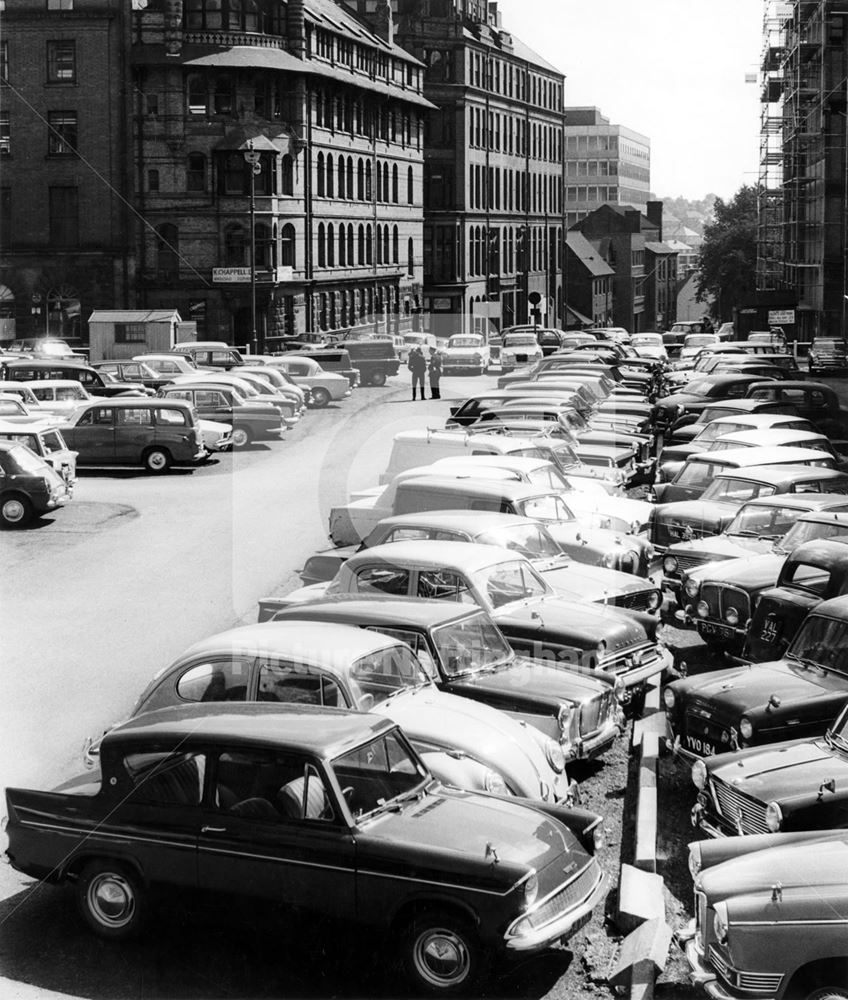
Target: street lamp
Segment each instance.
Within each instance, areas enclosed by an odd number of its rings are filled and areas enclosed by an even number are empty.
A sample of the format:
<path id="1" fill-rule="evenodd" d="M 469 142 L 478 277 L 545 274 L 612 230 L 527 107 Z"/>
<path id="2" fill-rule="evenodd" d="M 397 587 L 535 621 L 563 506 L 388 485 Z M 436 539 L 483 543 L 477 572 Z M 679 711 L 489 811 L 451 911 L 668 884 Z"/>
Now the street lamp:
<path id="1" fill-rule="evenodd" d="M 261 172 L 260 153 L 254 150 L 253 140 L 249 140 L 247 148 L 243 155 L 245 160 L 250 165 L 250 197 L 249 210 L 250 216 L 249 249 L 251 297 L 251 353 L 258 353 L 256 311 L 256 272 L 255 249 L 255 175 Z"/>

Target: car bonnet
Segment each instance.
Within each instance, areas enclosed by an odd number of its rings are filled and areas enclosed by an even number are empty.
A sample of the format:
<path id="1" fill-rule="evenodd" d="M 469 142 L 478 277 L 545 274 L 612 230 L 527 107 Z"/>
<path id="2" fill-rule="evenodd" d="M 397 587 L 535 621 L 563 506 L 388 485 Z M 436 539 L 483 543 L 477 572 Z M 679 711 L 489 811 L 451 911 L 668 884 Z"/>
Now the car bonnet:
<path id="1" fill-rule="evenodd" d="M 730 782 L 742 792 L 765 802 L 774 800 L 811 799 L 821 795 L 819 790 L 822 782 L 835 778 L 840 795 L 844 795 L 848 773 L 848 759 L 832 752 L 823 740 L 807 741 L 769 748 L 747 755 L 733 755 L 734 760 L 711 767 L 711 774 Z M 826 806 L 832 798 L 832 794 L 822 799 Z"/>

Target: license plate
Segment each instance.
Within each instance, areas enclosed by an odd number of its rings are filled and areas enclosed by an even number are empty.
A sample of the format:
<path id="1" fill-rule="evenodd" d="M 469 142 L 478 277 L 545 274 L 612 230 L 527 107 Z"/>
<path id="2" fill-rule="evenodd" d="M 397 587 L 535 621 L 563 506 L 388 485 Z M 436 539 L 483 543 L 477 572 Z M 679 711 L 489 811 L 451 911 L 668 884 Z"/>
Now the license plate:
<path id="1" fill-rule="evenodd" d="M 685 740 L 686 746 L 690 751 L 705 757 L 715 755 L 717 752 L 715 746 L 708 740 L 686 735 Z"/>
<path id="2" fill-rule="evenodd" d="M 698 622 L 701 632 L 705 634 L 725 637 L 729 637 L 733 636 L 733 629 L 727 626 L 720 625 L 709 622 Z"/>

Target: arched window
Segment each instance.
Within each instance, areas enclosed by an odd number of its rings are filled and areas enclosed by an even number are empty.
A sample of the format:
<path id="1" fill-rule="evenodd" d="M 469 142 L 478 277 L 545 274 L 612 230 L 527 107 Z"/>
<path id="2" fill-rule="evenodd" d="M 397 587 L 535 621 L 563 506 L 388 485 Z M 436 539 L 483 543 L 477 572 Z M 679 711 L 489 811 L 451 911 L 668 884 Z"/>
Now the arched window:
<path id="1" fill-rule="evenodd" d="M 372 173 L 372 166 L 370 161 L 366 163 L 365 172 L 365 199 L 369 202 L 373 200 Z"/>
<path id="2" fill-rule="evenodd" d="M 328 155 L 326 162 L 326 196 L 330 198 L 334 197 L 334 164 L 332 155 Z"/>
<path id="3" fill-rule="evenodd" d="M 365 196 L 364 167 L 363 159 L 359 158 L 357 165 L 357 199 L 360 201 L 364 200 Z"/>
<path id="4" fill-rule="evenodd" d="M 383 251 L 382 230 L 382 226 L 378 225 L 376 229 L 377 257 L 377 264 L 383 264 Z"/>
<path id="5" fill-rule="evenodd" d="M 290 224 L 283 225 L 281 236 L 281 245 L 280 262 L 282 266 L 296 267 L 296 262 L 295 241 L 296 235 L 294 226 Z"/>
<path id="6" fill-rule="evenodd" d="M 201 153 L 190 153 L 187 158 L 186 183 L 186 190 L 190 192 L 204 192 L 206 188 L 206 157 Z"/>
<path id="7" fill-rule="evenodd" d="M 358 238 L 357 242 L 358 244 L 357 248 L 358 252 L 357 257 L 357 262 L 360 266 L 365 264 L 365 234 L 364 227 L 361 223 L 358 227 Z"/>
<path id="8" fill-rule="evenodd" d="M 293 160 L 290 154 L 286 154 L 282 157 L 281 166 L 281 194 L 290 196 L 294 194 L 294 171 Z"/>
<path id="9" fill-rule="evenodd" d="M 254 230 L 255 264 L 256 268 L 269 269 L 274 267 L 274 248 L 271 230 L 270 226 L 266 223 L 256 223 Z"/>
<path id="10" fill-rule="evenodd" d="M 366 228 L 366 263 L 369 265 L 373 264 L 373 233 L 371 224 L 368 224 Z"/>
<path id="11" fill-rule="evenodd" d="M 352 157 L 347 157 L 347 197 L 349 200 L 353 200 L 355 196 L 354 189 L 354 166 Z"/>
<path id="12" fill-rule="evenodd" d="M 179 274 L 179 234 L 177 226 L 171 223 L 165 223 L 157 228 L 157 271 L 159 277 L 171 279 L 177 278 Z"/>
<path id="13" fill-rule="evenodd" d="M 233 81 L 231 77 L 227 75 L 219 75 L 215 78 L 213 96 L 213 111 L 215 115 L 229 116 L 233 114 L 234 108 L 234 92 Z"/>
<path id="14" fill-rule="evenodd" d="M 383 227 L 383 260 L 387 265 L 390 261 L 389 252 L 389 227 L 387 225 Z"/>
<path id="15" fill-rule="evenodd" d="M 207 113 L 207 92 L 206 79 L 203 75 L 197 74 L 191 74 L 187 80 L 187 99 L 188 111 L 190 115 L 199 116 L 205 116 Z"/>
<path id="16" fill-rule="evenodd" d="M 392 168 L 392 199 L 393 203 L 398 203 L 399 199 L 399 184 L 398 167 L 395 163 Z"/>
<path id="17" fill-rule="evenodd" d="M 333 224 L 329 224 L 327 227 L 327 266 L 331 267 L 335 266 L 335 233 Z"/>
<path id="18" fill-rule="evenodd" d="M 338 260 L 339 266 L 343 267 L 347 264 L 345 227 L 343 224 L 339 226 L 338 237 Z"/>
<path id="19" fill-rule="evenodd" d="M 346 197 L 345 192 L 345 158 L 341 155 L 338 160 L 338 198 L 343 199 Z"/>
<path id="20" fill-rule="evenodd" d="M 224 256 L 227 267 L 242 267 L 248 265 L 248 242 L 244 228 L 237 224 L 232 224 L 225 229 L 224 250 Z"/>
<path id="21" fill-rule="evenodd" d="M 318 227 L 317 246 L 318 267 L 326 267 L 326 236 L 324 223 L 319 223 Z"/>
<path id="22" fill-rule="evenodd" d="M 316 161 L 316 172 L 317 174 L 316 183 L 317 194 L 320 198 L 325 196 L 325 160 L 323 152 L 319 152 Z"/>
<path id="23" fill-rule="evenodd" d="M 348 266 L 353 266 L 355 262 L 354 253 L 354 230 L 352 224 L 348 224 L 347 231 L 347 254 Z"/>
<path id="24" fill-rule="evenodd" d="M 407 203 L 411 205 L 414 201 L 414 177 L 413 168 L 410 166 L 407 171 Z"/>
<path id="25" fill-rule="evenodd" d="M 396 224 L 393 228 L 392 241 L 392 259 L 393 263 L 398 264 L 399 262 L 399 232 L 398 227 Z"/>
<path id="26" fill-rule="evenodd" d="M 414 242 L 412 238 L 408 238 L 407 257 L 407 274 L 411 276 L 414 274 Z"/>

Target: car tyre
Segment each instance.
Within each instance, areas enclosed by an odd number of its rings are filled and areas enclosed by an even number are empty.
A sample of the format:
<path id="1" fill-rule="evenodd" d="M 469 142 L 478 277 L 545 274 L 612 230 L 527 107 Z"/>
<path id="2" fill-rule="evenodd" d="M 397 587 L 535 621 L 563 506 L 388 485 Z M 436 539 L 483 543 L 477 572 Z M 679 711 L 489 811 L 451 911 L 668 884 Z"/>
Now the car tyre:
<path id="1" fill-rule="evenodd" d="M 371 374 L 369 381 L 370 386 L 381 387 L 385 385 L 387 380 L 386 372 L 379 371 Z"/>
<path id="2" fill-rule="evenodd" d="M 166 472 L 170 469 L 172 462 L 170 453 L 165 449 L 156 447 L 147 449 L 142 456 L 142 461 L 145 468 L 150 472 L 156 474 L 162 474 Z"/>
<path id="3" fill-rule="evenodd" d="M 447 996 L 471 993 L 474 984 L 479 977 L 482 963 L 482 949 L 475 931 L 469 922 L 456 913 L 434 909 L 419 914 L 406 925 L 401 938 L 401 956 L 405 976 L 416 995 Z"/>
<path id="4" fill-rule="evenodd" d="M 252 439 L 250 431 L 246 428 L 242 427 L 233 428 L 232 438 L 233 448 L 243 448 L 249 445 Z"/>
<path id="5" fill-rule="evenodd" d="M 12 494 L 3 497 L 0 501 L 0 524 L 4 528 L 15 528 L 25 526 L 33 519 L 34 513 L 32 505 L 28 498 L 21 494 Z"/>
<path id="6" fill-rule="evenodd" d="M 76 898 L 83 920 L 99 936 L 112 940 L 124 940 L 136 936 L 143 926 L 147 909 L 145 891 L 138 877 L 125 865 L 111 860 L 90 861 L 83 869 L 76 884 Z"/>
<path id="7" fill-rule="evenodd" d="M 834 986 L 835 987 L 826 987 L 814 989 L 811 993 L 807 994 L 804 1000 L 848 1000 L 848 989 Z"/>
<path id="8" fill-rule="evenodd" d="M 328 391 L 321 387 L 316 387 L 311 390 L 311 394 L 312 406 L 315 408 L 324 408 L 329 404 L 331 397 Z"/>

